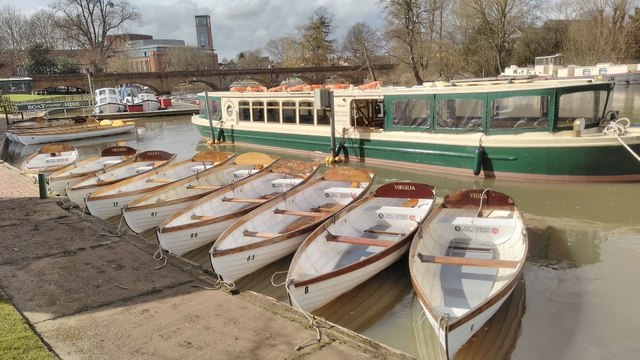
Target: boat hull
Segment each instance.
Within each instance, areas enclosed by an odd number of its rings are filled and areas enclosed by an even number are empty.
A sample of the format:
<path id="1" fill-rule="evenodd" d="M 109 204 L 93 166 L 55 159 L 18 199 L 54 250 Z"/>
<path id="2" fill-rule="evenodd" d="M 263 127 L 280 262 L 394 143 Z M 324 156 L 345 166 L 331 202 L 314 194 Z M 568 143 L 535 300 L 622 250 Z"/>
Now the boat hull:
<path id="1" fill-rule="evenodd" d="M 171 253 L 178 255 L 182 255 L 201 246 L 212 243 L 232 224 L 242 215 L 223 221 L 207 225 L 176 231 L 163 232 L 161 227 L 156 233 L 157 237 L 161 247 Z"/>
<path id="2" fill-rule="evenodd" d="M 565 143 L 546 141 L 539 146 L 527 145 L 527 140 L 518 141 L 517 136 L 501 135 L 483 136 L 485 154 L 479 176 L 515 180 L 602 182 L 625 182 L 640 181 L 640 174 L 637 170 L 637 160 L 612 136 L 599 144 L 587 143 L 579 138 L 562 138 Z M 466 144 L 444 144 L 440 142 L 429 142 L 426 134 L 424 140 L 416 141 L 387 140 L 371 135 L 366 142 L 353 141 L 358 145 L 346 147 L 347 153 L 340 156 L 374 162 L 388 162 L 394 165 L 409 167 L 418 167 L 433 171 L 470 176 L 474 176 L 475 156 L 480 137 L 470 137 Z M 332 143 L 327 129 L 325 137 L 321 135 L 281 132 L 253 131 L 235 127 L 231 136 L 227 130 L 227 141 L 280 148 L 284 147 L 305 152 L 326 152 L 328 144 Z M 640 132 L 627 137 L 625 141 L 635 153 L 640 153 Z M 192 122 L 204 138 L 211 138 L 209 125 L 197 120 Z"/>
<path id="3" fill-rule="evenodd" d="M 315 310 L 330 302 L 339 296 L 349 291 L 377 274 L 395 262 L 408 250 L 409 243 L 385 257 L 362 268 L 322 281 L 299 287 L 293 286 L 289 286 L 290 298 L 291 304 L 305 311 L 310 312 Z"/>
<path id="4" fill-rule="evenodd" d="M 125 221 L 130 229 L 136 233 L 140 233 L 157 227 L 167 218 L 174 213 L 185 207 L 190 205 L 194 200 L 187 200 L 177 203 L 173 203 L 155 206 L 154 207 L 142 206 L 127 207 L 123 210 L 123 214 Z"/>
<path id="5" fill-rule="evenodd" d="M 274 262 L 296 251 L 305 238 L 312 232 L 310 231 L 300 235 L 295 236 L 280 242 L 244 251 L 219 256 L 214 254 L 210 254 L 210 258 L 213 269 L 221 278 L 224 282 L 234 282 L 245 276 L 250 274 L 261 268 Z"/>
<path id="6" fill-rule="evenodd" d="M 22 135 L 18 135 L 18 141 L 26 145 L 55 142 L 64 141 L 95 137 L 99 137 L 127 133 L 134 131 L 136 127 L 135 125 L 123 125 L 121 126 L 110 126 L 97 129 L 93 129 L 85 131 L 75 131 L 54 133 L 50 132 L 44 132 L 39 134 L 35 133 Z"/>

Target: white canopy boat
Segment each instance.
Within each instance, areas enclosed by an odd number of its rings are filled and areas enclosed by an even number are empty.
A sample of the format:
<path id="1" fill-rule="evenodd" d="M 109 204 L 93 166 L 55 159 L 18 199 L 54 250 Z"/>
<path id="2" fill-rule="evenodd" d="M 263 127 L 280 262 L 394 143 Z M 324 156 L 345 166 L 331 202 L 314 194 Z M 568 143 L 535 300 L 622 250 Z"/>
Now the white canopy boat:
<path id="1" fill-rule="evenodd" d="M 248 152 L 237 156 L 232 162 L 218 167 L 207 169 L 201 172 L 194 178 L 189 178 L 178 181 L 163 188 L 150 192 L 130 203 L 123 211 L 123 216 L 129 228 L 135 232 L 139 233 L 156 227 L 169 216 L 200 198 L 216 190 L 259 172 L 270 168 L 279 158 L 255 152 Z"/>
<path id="2" fill-rule="evenodd" d="M 527 254 L 528 243 L 523 219 L 509 196 L 487 189 L 464 190 L 447 196 L 442 203 L 419 229 L 412 243 L 409 255 L 409 268 L 413 287 L 429 322 L 435 330 L 445 354 L 450 360 L 456 353 L 483 325 L 497 311 L 513 290 L 521 276 Z"/>
<path id="3" fill-rule="evenodd" d="M 268 170 L 226 186 L 206 196 L 177 212 L 165 220 L 158 228 L 156 234 L 162 248 L 172 253 L 180 255 L 216 240 L 220 234 L 238 219 L 275 196 L 305 183 L 316 173 L 319 167 L 317 163 L 288 160 L 279 162 Z"/>
<path id="4" fill-rule="evenodd" d="M 427 217 L 433 207 L 435 196 L 433 188 L 424 184 L 409 182 L 392 182 L 380 186 L 373 193 L 340 211 L 330 218 L 307 237 L 294 256 L 288 271 L 286 285 L 291 305 L 307 312 L 314 311 L 364 282 L 395 262 L 408 250 L 412 238 L 419 226 Z"/>
<path id="5" fill-rule="evenodd" d="M 127 112 L 127 106 L 119 96 L 118 89 L 114 88 L 100 88 L 95 91 L 95 97 L 94 114 L 106 114 L 123 112 Z"/>
<path id="6" fill-rule="evenodd" d="M 159 150 L 149 150 L 137 154 L 132 162 L 122 163 L 86 176 L 80 179 L 66 190 L 67 195 L 71 201 L 79 205 L 83 205 L 87 196 L 103 187 L 152 170 L 158 167 L 166 165 L 175 159 L 176 154 L 174 154 Z"/>
<path id="7" fill-rule="evenodd" d="M 75 147 L 64 143 L 44 145 L 35 153 L 29 156 L 24 162 L 22 167 L 26 173 L 35 175 L 36 174 L 43 173 L 47 174 L 67 166 L 75 162 L 78 157 L 78 153 Z"/>
<path id="8" fill-rule="evenodd" d="M 234 153 L 210 150 L 197 153 L 191 158 L 143 173 L 107 186 L 102 187 L 90 195 L 86 200 L 87 209 L 94 216 L 104 219 L 121 214 L 121 209 L 136 199 L 154 190 L 162 188 L 172 183 L 185 178 L 194 177 L 204 170 L 215 167 L 230 161 Z"/>
<path id="9" fill-rule="evenodd" d="M 319 225 L 338 211 L 366 194 L 373 183 L 374 173 L 369 170 L 349 167 L 334 167 L 326 171 L 322 177 L 317 178 L 278 196 L 244 216 L 232 225 L 216 240 L 209 252 L 212 266 L 220 281 L 231 283 L 295 251 L 305 238 Z"/>
<path id="10" fill-rule="evenodd" d="M 99 156 L 92 157 L 65 167 L 51 173 L 48 177 L 49 190 L 60 194 L 64 194 L 66 188 L 81 178 L 85 176 L 127 161 L 133 161 L 134 157 L 137 153 L 137 150 L 128 146 L 112 146 L 103 150 Z"/>

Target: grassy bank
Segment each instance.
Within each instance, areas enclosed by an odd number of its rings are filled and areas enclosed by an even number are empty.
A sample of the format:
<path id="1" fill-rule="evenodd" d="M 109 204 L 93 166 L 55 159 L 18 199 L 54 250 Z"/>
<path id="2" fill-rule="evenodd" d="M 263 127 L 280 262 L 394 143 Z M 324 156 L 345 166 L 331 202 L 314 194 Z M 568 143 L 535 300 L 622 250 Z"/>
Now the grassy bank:
<path id="1" fill-rule="evenodd" d="M 7 360 L 17 360 L 28 359 L 32 360 L 57 359 L 54 355 L 50 353 L 40 340 L 34 333 L 14 307 L 0 293 L 0 359 Z"/>

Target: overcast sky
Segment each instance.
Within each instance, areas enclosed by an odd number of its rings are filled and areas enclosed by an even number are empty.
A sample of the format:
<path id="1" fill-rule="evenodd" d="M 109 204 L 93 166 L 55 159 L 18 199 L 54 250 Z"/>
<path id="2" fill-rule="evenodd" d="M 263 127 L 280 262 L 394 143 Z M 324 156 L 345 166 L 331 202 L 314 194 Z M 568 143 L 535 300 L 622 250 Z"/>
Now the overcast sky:
<path id="1" fill-rule="evenodd" d="M 191 0 L 130 0 L 139 10 L 142 16 L 140 24 L 131 24 L 127 32 L 151 35 L 156 39 L 176 39 L 183 40 L 189 45 L 196 45 L 195 15 L 211 15 L 214 45 L 220 60 L 224 58 L 233 59 L 239 52 L 264 47 L 269 40 L 288 35 L 295 34 L 297 25 L 306 23 L 315 9 L 324 5 L 334 16 L 336 29 L 333 37 L 341 42 L 349 28 L 355 23 L 364 22 L 375 28 L 380 28 L 383 21 L 381 8 L 377 0 L 207 0 L 198 2 Z M 27 16 L 38 7 L 47 7 L 53 0 L 9 0 L 9 4 L 13 5 Z"/>

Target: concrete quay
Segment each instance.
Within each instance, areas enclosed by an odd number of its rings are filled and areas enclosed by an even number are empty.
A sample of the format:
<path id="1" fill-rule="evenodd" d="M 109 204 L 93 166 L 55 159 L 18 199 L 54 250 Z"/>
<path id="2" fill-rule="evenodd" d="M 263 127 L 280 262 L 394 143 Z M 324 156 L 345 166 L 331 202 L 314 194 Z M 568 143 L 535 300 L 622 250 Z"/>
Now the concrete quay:
<path id="1" fill-rule="evenodd" d="M 117 226 L 85 214 L 65 197 L 39 198 L 38 186 L 16 169 L 0 161 L 0 290 L 23 315 L 47 347 L 60 359 L 367 359 L 371 358 L 408 359 L 412 357 L 325 321 L 320 329 L 320 342 L 316 341 L 317 333 L 303 314 L 283 303 L 253 292 L 242 292 L 236 295 L 222 290 L 210 290 L 213 280 L 210 272 L 196 264 L 170 255 L 166 266 L 161 267 L 153 257 L 158 245 L 131 233 L 117 234 Z"/>

